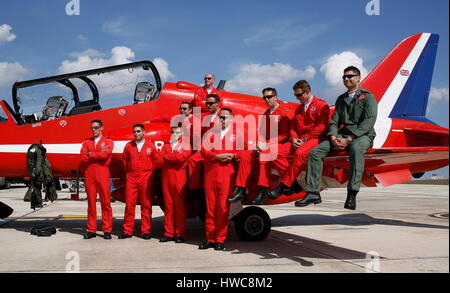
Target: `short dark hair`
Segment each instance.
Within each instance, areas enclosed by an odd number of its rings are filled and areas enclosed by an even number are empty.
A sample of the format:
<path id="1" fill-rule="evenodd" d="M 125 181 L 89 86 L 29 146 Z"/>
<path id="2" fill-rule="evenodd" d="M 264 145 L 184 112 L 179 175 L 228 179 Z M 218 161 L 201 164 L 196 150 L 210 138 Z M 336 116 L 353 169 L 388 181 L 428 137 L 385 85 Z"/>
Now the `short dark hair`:
<path id="1" fill-rule="evenodd" d="M 296 82 L 293 87 L 293 90 L 299 89 L 303 90 L 307 90 L 311 92 L 311 87 L 309 83 L 305 80 L 300 80 Z"/>
<path id="2" fill-rule="evenodd" d="M 145 131 L 145 129 L 144 125 L 140 124 L 137 124 L 133 125 L 132 129 L 133 127 L 133 129 L 137 127 L 141 128 L 141 130 Z"/>
<path id="3" fill-rule="evenodd" d="M 93 120 L 92 119 L 91 124 L 93 123 L 97 123 L 101 126 L 103 126 L 103 124 L 101 120 Z"/>
<path id="4" fill-rule="evenodd" d="M 353 71 L 355 73 L 359 76 L 361 75 L 361 73 L 359 69 L 357 67 L 353 66 L 350 66 L 346 68 L 345 67 L 344 72 L 351 71 Z"/>
<path id="5" fill-rule="evenodd" d="M 272 91 L 276 97 L 277 95 L 278 97 L 277 92 L 275 88 L 267 87 L 268 88 L 264 88 L 262 91 L 262 94 L 264 94 L 264 92 L 268 91 Z"/>
<path id="6" fill-rule="evenodd" d="M 229 108 L 222 108 L 221 111 L 227 111 L 231 114 L 229 115 L 233 115 L 233 111 Z"/>
<path id="7" fill-rule="evenodd" d="M 189 107 L 190 110 L 193 106 L 194 105 L 190 102 L 186 101 L 182 101 L 181 104 L 187 104 Z"/>
<path id="8" fill-rule="evenodd" d="M 208 93 L 207 98 L 214 98 L 216 102 L 220 102 L 220 97 L 216 94 L 209 94 Z"/>

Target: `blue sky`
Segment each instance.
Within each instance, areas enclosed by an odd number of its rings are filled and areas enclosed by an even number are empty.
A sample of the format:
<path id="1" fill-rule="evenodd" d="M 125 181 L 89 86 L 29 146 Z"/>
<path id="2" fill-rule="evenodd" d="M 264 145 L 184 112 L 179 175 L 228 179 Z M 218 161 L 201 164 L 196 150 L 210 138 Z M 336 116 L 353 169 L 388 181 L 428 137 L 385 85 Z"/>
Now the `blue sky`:
<path id="1" fill-rule="evenodd" d="M 165 80 L 172 81 L 183 80 L 201 84 L 204 72 L 215 72 L 217 79 L 228 79 L 227 89 L 257 95 L 259 90 L 269 85 L 278 88 L 279 96 L 288 101 L 295 101 L 291 89 L 292 84 L 300 77 L 308 79 L 312 85 L 314 93 L 334 103 L 337 87 L 326 80 L 327 73 L 320 69 L 331 56 L 348 51 L 369 71 L 399 42 L 410 35 L 421 32 L 439 33 L 440 38 L 427 117 L 441 126 L 448 127 L 449 79 L 449 30 L 449 0 L 380 0 L 380 16 L 368 16 L 364 10 L 369 0 L 261 1 L 233 0 L 221 1 L 128 1 L 80 0 L 80 16 L 67 16 L 65 8 L 69 0 L 23 0 L 19 1 L 1 0 L 0 13 L 0 97 L 11 103 L 10 92 L 12 82 L 16 79 L 27 79 L 56 74 L 68 66 L 81 66 L 80 56 L 85 55 L 91 64 L 108 64 L 117 60 L 159 60 L 160 70 Z M 448 167 L 445 172 L 448 178 Z"/>

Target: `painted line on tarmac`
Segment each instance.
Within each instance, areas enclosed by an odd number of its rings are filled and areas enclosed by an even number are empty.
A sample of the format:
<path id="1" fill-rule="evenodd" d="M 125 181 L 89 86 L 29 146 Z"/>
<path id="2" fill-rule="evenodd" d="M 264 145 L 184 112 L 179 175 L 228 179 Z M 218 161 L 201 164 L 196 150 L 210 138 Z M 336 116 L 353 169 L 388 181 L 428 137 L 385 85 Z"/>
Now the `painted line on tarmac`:
<path id="1" fill-rule="evenodd" d="M 55 201 L 53 202 L 42 205 L 44 206 L 40 208 L 38 208 L 24 215 L 17 217 L 13 217 L 9 219 L 2 223 L 0 223 L 0 228 L 1 228 L 9 224 L 10 223 L 14 222 L 23 218 L 27 216 L 35 213 L 43 209 L 52 205 Z"/>

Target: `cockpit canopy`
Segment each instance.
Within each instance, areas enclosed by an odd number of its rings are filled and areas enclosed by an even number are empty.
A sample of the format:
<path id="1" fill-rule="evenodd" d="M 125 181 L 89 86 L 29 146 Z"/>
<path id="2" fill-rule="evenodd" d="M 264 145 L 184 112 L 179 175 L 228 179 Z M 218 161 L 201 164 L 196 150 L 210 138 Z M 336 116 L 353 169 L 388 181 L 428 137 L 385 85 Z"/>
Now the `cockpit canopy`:
<path id="1" fill-rule="evenodd" d="M 72 116 L 102 110 L 105 106 L 110 106 L 119 99 L 123 101 L 123 96 L 129 94 L 125 104 L 149 102 L 158 98 L 162 88 L 160 76 L 154 64 L 150 60 L 100 68 L 19 82 L 14 83 L 12 91 L 15 114 L 19 124 L 25 124 L 56 119 L 66 116 Z M 24 103 L 27 98 L 27 94 L 19 94 L 19 89 L 24 91 L 52 85 L 53 90 L 45 90 L 44 93 L 52 91 L 53 95 L 47 94 L 46 104 L 37 111 L 30 111 L 29 107 L 24 107 Z M 28 98 L 27 103 L 35 104 L 43 100 L 41 91 L 37 90 L 37 97 Z M 100 93 L 103 101 L 104 96 L 112 97 L 113 102 L 107 99 L 100 106 Z M 133 101 L 130 99 L 134 89 Z M 132 89 L 128 89 L 127 85 L 132 85 Z"/>

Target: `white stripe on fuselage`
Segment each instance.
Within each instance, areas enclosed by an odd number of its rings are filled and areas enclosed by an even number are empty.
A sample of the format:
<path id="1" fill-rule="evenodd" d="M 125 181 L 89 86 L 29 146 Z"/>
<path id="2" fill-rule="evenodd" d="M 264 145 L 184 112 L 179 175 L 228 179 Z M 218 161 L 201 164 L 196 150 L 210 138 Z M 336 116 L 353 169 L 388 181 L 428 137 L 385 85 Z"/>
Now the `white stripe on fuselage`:
<path id="1" fill-rule="evenodd" d="M 80 154 L 82 143 L 76 144 L 42 144 L 46 149 L 48 154 Z M 11 144 L 9 145 L 0 145 L 0 153 L 26 153 L 31 144 Z M 122 153 L 125 146 L 129 141 L 114 141 L 113 153 Z M 164 144 L 162 141 L 154 141 L 156 148 L 160 149 Z"/>
<path id="2" fill-rule="evenodd" d="M 374 142 L 373 148 L 381 148 L 386 141 L 391 129 L 392 121 L 389 117 L 404 87 L 412 73 L 413 70 L 417 62 L 431 35 L 430 33 L 423 33 L 405 61 L 397 73 L 395 77 L 378 104 L 378 113 L 376 122 L 374 128 L 375 128 L 376 136 Z M 407 76 L 400 75 L 400 70 L 407 70 L 411 73 Z"/>

